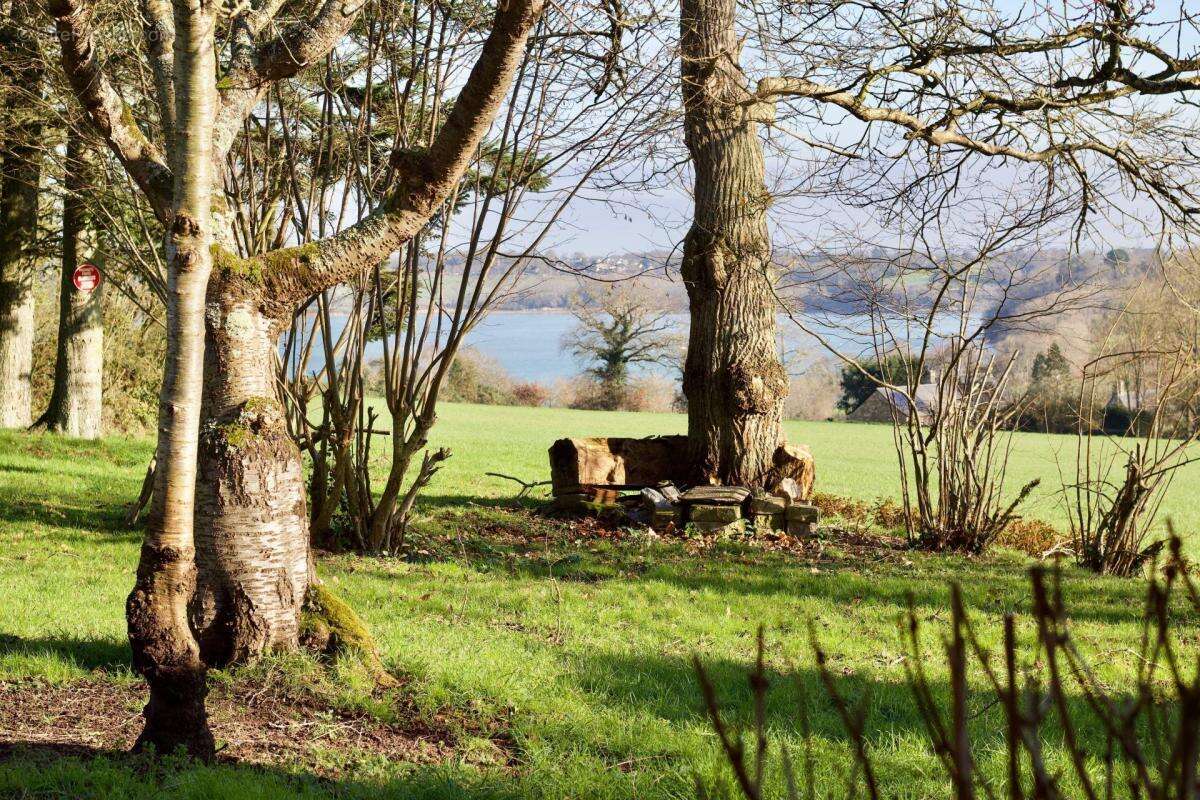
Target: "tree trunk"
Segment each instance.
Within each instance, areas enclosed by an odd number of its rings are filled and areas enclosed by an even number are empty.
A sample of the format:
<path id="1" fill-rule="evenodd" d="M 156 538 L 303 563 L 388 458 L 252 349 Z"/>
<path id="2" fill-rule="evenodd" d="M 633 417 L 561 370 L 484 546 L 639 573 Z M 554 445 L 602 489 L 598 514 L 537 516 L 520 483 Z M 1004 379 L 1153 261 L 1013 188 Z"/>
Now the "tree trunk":
<path id="1" fill-rule="evenodd" d="M 298 619 L 308 583 L 308 521 L 300 450 L 289 435 L 276 388 L 275 354 L 280 330 L 278 322 L 263 315 L 257 302 L 244 296 L 221 275 L 214 275 L 208 302 L 204 404 L 197 489 L 196 532 L 198 587 L 191 614 L 206 662 L 212 665 L 251 662 L 268 650 L 296 648 L 298 641 Z"/>
<path id="2" fill-rule="evenodd" d="M 32 349 L 34 322 L 34 308 L 32 286 L 32 270 L 25 267 L 21 258 L 10 258 L 0 255 L 0 273 L 0 428 L 26 429 L 31 423 L 31 387 Z"/>
<path id="3" fill-rule="evenodd" d="M 738 66 L 739 48 L 734 21 L 734 0 L 682 0 L 681 37 L 685 137 L 695 172 L 693 225 L 685 238 L 681 271 L 688 292 L 691 324 L 683 387 L 688 403 L 690 458 L 697 482 L 760 486 L 765 484 L 775 451 L 783 441 L 782 409 L 789 383 L 776 351 L 776 307 L 766 214 L 770 199 L 764 182 L 765 169 L 757 122 L 767 107 L 754 103 Z"/>
<path id="4" fill-rule="evenodd" d="M 69 134 L 63 220 L 62 264 L 60 286 L 60 311 L 54 385 L 48 409 L 42 419 L 49 430 L 80 438 L 95 439 L 102 435 L 103 329 L 103 283 L 91 292 L 77 290 L 73 283 L 73 274 L 77 266 L 90 258 L 94 252 L 95 232 L 81 197 L 90 187 L 90 151 L 73 130 Z"/>
<path id="5" fill-rule="evenodd" d="M 40 110 L 35 106 L 41 95 L 43 75 L 38 54 L 22 44 L 27 33 L 22 28 L 32 14 L 27 0 L 16 0 L 0 32 L 0 46 L 3 50 L 0 81 L 9 83 L 10 89 L 1 97 L 5 105 L 2 138 L 2 178 L 0 182 L 0 428 L 27 428 L 31 421 L 31 398 L 30 385 L 34 320 L 33 275 L 36 264 L 36 244 L 42 153 Z"/>
<path id="6" fill-rule="evenodd" d="M 220 262 L 208 293 L 206 373 L 196 515 L 198 590 L 190 612 L 208 664 L 246 663 L 269 649 L 293 648 L 298 642 L 298 617 L 309 582 L 309 539 L 300 451 L 289 435 L 276 391 L 276 350 L 282 322 L 313 294 L 333 287 L 387 258 L 426 224 L 462 176 L 507 93 L 528 36 L 541 11 L 542 0 L 521 0 L 499 5 L 493 27 L 477 61 L 438 136 L 412 172 L 397 180 L 396 196 L 352 228 L 326 240 L 240 259 L 224 248 L 218 248 Z"/>
<path id="7" fill-rule="evenodd" d="M 215 21 L 210 5 L 194 0 L 176 0 L 173 6 L 175 23 L 176 135 L 170 156 L 173 170 L 172 215 L 164 241 L 168 267 L 166 307 L 167 346 L 160 403 L 155 482 L 150 518 L 140 557 L 136 582 L 127 602 L 127 619 L 134 666 L 149 683 L 150 697 L 144 711 L 145 726 L 134 748 L 154 747 L 161 754 L 181 748 L 197 758 L 212 759 L 215 748 L 206 713 L 206 668 L 187 616 L 196 581 L 193 529 L 203 366 L 205 294 L 212 265 L 211 228 L 213 127 L 216 95 Z"/>

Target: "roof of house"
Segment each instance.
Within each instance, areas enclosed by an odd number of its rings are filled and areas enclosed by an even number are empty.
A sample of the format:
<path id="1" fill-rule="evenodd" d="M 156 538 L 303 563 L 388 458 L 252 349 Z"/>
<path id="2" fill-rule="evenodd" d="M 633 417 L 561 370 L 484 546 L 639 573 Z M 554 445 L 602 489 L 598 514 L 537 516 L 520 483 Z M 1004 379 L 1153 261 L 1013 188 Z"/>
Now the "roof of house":
<path id="1" fill-rule="evenodd" d="M 919 414 L 926 414 L 932 412 L 937 400 L 937 386 L 933 384 L 921 384 L 916 387 L 914 394 L 914 400 Z M 902 413 L 908 413 L 909 409 L 908 398 L 902 391 L 885 387 L 878 387 L 875 393 Z"/>

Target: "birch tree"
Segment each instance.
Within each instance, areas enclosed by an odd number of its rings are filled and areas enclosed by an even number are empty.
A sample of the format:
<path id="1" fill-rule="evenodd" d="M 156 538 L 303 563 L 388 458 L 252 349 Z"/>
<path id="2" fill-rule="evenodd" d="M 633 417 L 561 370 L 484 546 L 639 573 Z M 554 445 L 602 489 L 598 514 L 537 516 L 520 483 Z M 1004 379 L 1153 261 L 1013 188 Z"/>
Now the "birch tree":
<path id="1" fill-rule="evenodd" d="M 135 585 L 126 608 L 135 665 L 151 686 L 140 747 L 152 743 L 161 753 L 182 746 L 195 756 L 210 757 L 214 751 L 204 712 L 205 668 L 277 647 L 295 647 L 299 609 L 310 581 L 303 482 L 298 449 L 288 436 L 274 387 L 275 348 L 279 333 L 302 301 L 386 259 L 419 230 L 457 182 L 500 106 L 543 0 L 512 0 L 497 7 L 492 25 L 451 112 L 426 150 L 393 152 L 394 177 L 385 200 L 359 223 L 323 240 L 246 257 L 235 254 L 230 213 L 219 192 L 221 165 L 247 119 L 272 86 L 322 59 L 353 27 L 363 8 L 325 0 L 286 20 L 280 3 L 238 5 L 228 16 L 202 0 L 146 0 L 141 7 L 158 115 L 153 126 L 139 122 L 132 110 L 139 99 L 137 86 L 116 84 L 101 55 L 91 0 L 53 0 L 47 8 L 55 23 L 63 71 L 87 117 L 149 202 L 164 230 L 168 346 L 162 395 L 153 501 Z"/>

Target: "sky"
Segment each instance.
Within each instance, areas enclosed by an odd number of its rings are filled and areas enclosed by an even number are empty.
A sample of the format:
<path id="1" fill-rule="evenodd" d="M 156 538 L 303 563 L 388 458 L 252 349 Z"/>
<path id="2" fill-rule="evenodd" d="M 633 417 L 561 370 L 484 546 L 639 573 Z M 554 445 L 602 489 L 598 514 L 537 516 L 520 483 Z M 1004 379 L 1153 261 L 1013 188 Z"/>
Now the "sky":
<path id="1" fill-rule="evenodd" d="M 595 257 L 671 249 L 680 244 L 690 222 L 691 203 L 686 184 L 688 176 L 682 172 L 674 183 L 663 184 L 656 192 L 615 190 L 605 199 L 577 197 L 547 242 L 547 248 L 562 253 L 581 252 Z M 779 243 L 823 241 L 839 227 L 866 229 L 873 225 L 869 214 L 837 199 L 804 198 L 794 206 L 778 205 L 770 213 L 774 236 Z M 1114 246 L 1137 248 L 1155 246 L 1156 215 L 1148 199 L 1124 197 L 1116 204 L 1131 218 L 1125 221 L 1097 219 L 1093 238 L 1084 248 L 1102 252 Z M 795 185 L 800 179 L 784 160 L 770 159 L 768 185 Z M 1016 170 L 995 169 L 992 159 L 990 181 L 996 182 L 997 192 L 1004 193 L 1006 181 L 1018 182 L 1022 179 Z M 1020 0 L 996 0 L 996 7 L 1007 16 L 1027 13 L 1036 5 Z M 1200 47 L 1196 31 L 1189 31 L 1181 41 L 1168 41 L 1169 48 L 1185 54 Z M 1153 13 L 1161 20 L 1179 14 L 1183 0 L 1169 0 L 1159 4 Z M 795 153 L 803 156 L 806 146 L 774 131 L 771 135 L 774 144 Z M 841 119 L 833 123 L 845 127 L 853 138 L 863 127 L 858 121 Z M 1160 35 L 1164 28 L 1144 35 Z M 1064 234 L 1063 245 L 1069 244 Z"/>

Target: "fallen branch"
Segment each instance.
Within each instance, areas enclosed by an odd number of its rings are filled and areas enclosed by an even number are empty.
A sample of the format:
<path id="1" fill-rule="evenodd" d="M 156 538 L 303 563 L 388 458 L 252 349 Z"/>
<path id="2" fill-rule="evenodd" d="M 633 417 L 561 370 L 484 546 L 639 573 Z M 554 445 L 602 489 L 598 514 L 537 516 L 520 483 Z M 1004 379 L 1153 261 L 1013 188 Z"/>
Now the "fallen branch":
<path id="1" fill-rule="evenodd" d="M 534 482 L 528 482 L 517 477 L 501 473 L 493 472 L 486 472 L 484 475 L 509 480 L 520 484 L 522 488 L 517 495 L 518 498 L 524 498 L 531 490 L 540 486 L 550 485 L 551 481 L 547 480 Z"/>

